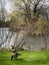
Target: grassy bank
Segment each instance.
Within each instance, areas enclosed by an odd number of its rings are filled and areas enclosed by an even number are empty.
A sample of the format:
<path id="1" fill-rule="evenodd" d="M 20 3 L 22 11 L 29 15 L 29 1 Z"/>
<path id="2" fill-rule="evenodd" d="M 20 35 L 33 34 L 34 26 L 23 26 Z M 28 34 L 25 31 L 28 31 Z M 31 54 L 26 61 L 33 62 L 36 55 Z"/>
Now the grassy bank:
<path id="1" fill-rule="evenodd" d="M 22 55 L 20 56 L 16 59 L 13 59 L 11 62 L 11 54 L 13 53 L 9 52 L 0 52 L 0 65 L 49 65 L 49 51 L 20 51 L 18 52 Z"/>

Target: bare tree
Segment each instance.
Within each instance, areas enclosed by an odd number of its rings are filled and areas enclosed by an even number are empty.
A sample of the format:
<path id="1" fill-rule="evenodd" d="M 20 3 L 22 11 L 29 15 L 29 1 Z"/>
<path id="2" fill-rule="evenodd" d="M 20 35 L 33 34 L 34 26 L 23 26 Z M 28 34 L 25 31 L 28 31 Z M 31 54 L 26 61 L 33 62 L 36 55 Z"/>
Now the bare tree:
<path id="1" fill-rule="evenodd" d="M 48 19 L 48 14 L 46 10 L 44 2 L 46 1 L 44 0 L 20 0 L 22 1 L 18 0 L 17 0 L 15 6 L 16 4 L 16 12 L 19 12 L 19 15 L 17 14 L 19 17 L 24 17 L 24 19 L 28 24 L 28 33 L 31 34 L 32 30 L 31 30 L 33 27 L 33 33 L 34 31 L 34 25 L 36 21 L 37 21 L 39 17 L 43 17 L 41 18 L 49 20 Z M 32 26 L 31 24 L 32 22 Z"/>
<path id="2" fill-rule="evenodd" d="M 30 20 L 34 18 L 33 16 L 41 16 L 39 15 L 47 17 L 45 18 L 48 19 L 48 14 L 46 10 L 44 2 L 47 0 L 20 0 L 22 1 L 19 0 L 17 1 L 16 2 L 16 9 L 17 7 L 19 8 L 15 10 L 20 11 L 20 13 L 19 11 L 20 16 L 25 16 L 25 20 L 27 17 L 28 21 L 32 21 Z"/>

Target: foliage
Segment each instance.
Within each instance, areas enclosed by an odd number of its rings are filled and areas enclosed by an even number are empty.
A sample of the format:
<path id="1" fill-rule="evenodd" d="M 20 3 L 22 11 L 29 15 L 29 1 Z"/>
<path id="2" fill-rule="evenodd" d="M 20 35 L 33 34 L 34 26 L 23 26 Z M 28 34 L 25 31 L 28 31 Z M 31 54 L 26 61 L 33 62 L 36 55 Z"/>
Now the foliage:
<path id="1" fill-rule="evenodd" d="M 41 32 L 41 33 L 44 32 L 42 33 L 47 33 L 48 35 L 49 31 L 49 22 L 47 20 L 39 19 L 39 21 L 37 21 L 36 25 L 37 23 L 37 30 Z"/>
<path id="2" fill-rule="evenodd" d="M 44 0 L 17 0 L 16 2 L 15 0 L 14 7 L 13 9 L 15 10 L 10 14 L 11 21 L 10 26 L 12 27 L 10 28 L 14 30 L 12 31 L 16 31 L 17 29 L 16 28 L 20 29 L 23 28 L 23 26 L 25 26 L 27 31 L 28 31 L 29 35 L 30 34 L 33 32 L 34 32 L 36 26 L 37 26 L 36 30 L 38 27 L 38 31 L 40 27 L 41 28 L 42 26 L 42 30 L 44 26 L 45 28 L 47 26 L 47 23 L 46 26 L 45 25 L 45 23 L 42 22 L 41 19 L 44 21 L 42 18 L 46 19 L 45 18 L 48 20 L 48 17 L 46 9 L 44 5 Z M 35 22 L 37 22 L 38 20 L 38 24 L 35 24 Z M 41 29 L 39 30 L 42 31 Z M 42 5 L 41 3 L 42 1 Z M 39 22 L 39 20 L 40 20 L 40 21 Z M 41 26 L 41 24 L 42 24 L 42 25 Z M 22 27 L 21 26 L 22 24 Z M 49 28 L 49 27 L 48 26 L 48 28 Z M 28 29 L 27 30 L 27 28 L 28 28 Z"/>

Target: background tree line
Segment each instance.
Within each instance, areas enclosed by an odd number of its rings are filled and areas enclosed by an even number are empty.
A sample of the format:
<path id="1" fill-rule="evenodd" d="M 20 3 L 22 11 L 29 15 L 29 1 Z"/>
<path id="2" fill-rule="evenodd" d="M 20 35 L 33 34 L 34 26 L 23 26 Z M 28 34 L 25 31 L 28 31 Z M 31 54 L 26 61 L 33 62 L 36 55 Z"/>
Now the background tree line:
<path id="1" fill-rule="evenodd" d="M 10 14 L 8 14 L 8 16 L 6 15 L 7 13 L 6 9 L 5 8 L 6 5 L 5 5 L 5 2 L 2 0 L 0 2 L 2 3 L 0 3 L 0 7 L 1 7 L 0 13 L 1 15 L 0 15 L 0 24 L 1 24 L 1 26 L 3 26 L 4 27 L 5 26 L 5 27 L 9 27 L 12 32 L 20 32 L 21 30 L 25 31 L 27 33 L 27 35 L 31 35 L 32 36 L 32 35 L 42 35 L 42 37 L 44 37 L 44 40 L 45 40 L 45 48 L 47 48 L 46 41 L 47 40 L 47 37 L 49 33 L 49 15 L 48 15 L 48 12 L 47 12 L 49 8 L 49 6 L 48 6 L 45 4 L 46 0 L 14 0 L 14 1 L 12 5 L 13 6 L 13 11 L 12 10 Z M 11 1 L 11 0 L 8 1 Z M 7 16 L 7 17 L 6 16 Z"/>

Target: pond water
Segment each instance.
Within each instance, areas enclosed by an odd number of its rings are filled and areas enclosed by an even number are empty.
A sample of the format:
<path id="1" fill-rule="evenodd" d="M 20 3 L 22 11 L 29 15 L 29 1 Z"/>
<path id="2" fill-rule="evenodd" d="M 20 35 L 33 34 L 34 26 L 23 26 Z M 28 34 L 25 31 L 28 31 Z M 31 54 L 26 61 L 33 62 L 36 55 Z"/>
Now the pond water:
<path id="1" fill-rule="evenodd" d="M 11 46 L 11 44 L 12 46 L 15 40 L 16 34 L 10 31 L 9 28 L 0 28 L 0 47 L 1 47 L 5 48 L 3 47 L 10 48 Z"/>

